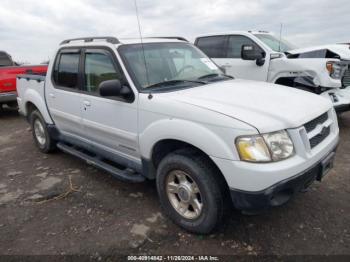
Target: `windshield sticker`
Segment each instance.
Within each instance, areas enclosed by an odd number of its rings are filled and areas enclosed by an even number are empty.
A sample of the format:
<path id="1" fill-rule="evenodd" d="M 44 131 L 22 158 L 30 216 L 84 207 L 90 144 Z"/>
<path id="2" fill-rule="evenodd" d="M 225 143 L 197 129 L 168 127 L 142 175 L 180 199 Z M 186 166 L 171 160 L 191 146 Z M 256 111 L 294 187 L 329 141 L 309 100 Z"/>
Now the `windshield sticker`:
<path id="1" fill-rule="evenodd" d="M 208 58 L 202 58 L 200 59 L 202 63 L 203 63 L 209 68 L 212 70 L 216 70 L 218 69 L 216 65 Z"/>

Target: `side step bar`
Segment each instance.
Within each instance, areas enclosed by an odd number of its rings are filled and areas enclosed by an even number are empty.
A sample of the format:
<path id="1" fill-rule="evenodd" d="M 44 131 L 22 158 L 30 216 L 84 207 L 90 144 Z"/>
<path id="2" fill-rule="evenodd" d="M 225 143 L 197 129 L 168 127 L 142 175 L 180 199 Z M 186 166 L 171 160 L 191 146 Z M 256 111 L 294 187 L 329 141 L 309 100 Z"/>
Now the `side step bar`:
<path id="1" fill-rule="evenodd" d="M 87 163 L 104 170 L 105 171 L 109 173 L 113 176 L 120 180 L 127 182 L 137 183 L 145 181 L 145 177 L 140 174 L 132 172 L 134 171 L 132 170 L 127 168 L 124 170 L 118 168 L 107 163 L 102 160 L 97 156 L 91 156 L 77 149 L 76 147 L 67 145 L 63 143 L 59 143 L 58 142 L 57 147 L 64 152 L 70 154 L 79 158 L 86 161 Z"/>

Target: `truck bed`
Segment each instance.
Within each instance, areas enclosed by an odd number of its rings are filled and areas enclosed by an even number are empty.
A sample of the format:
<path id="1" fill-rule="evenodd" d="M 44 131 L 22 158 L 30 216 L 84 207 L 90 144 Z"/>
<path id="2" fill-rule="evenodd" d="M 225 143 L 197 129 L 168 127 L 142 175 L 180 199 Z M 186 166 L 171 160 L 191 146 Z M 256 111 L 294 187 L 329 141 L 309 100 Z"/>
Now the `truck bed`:
<path id="1" fill-rule="evenodd" d="M 28 106 L 27 102 L 29 101 L 35 104 L 43 115 L 46 120 L 50 119 L 47 109 L 45 101 L 45 88 L 44 90 L 46 76 L 42 75 L 27 74 L 17 75 L 17 93 L 18 95 L 17 100 L 19 111 L 22 115 L 27 116 L 27 106 Z"/>

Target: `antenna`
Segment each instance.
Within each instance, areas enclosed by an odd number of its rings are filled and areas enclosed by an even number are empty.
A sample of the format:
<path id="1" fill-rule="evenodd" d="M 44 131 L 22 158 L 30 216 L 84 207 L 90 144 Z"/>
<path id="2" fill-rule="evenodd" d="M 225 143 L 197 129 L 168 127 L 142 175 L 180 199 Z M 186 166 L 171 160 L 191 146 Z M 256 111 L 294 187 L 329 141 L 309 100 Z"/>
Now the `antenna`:
<path id="1" fill-rule="evenodd" d="M 142 35 L 141 31 L 141 27 L 140 22 L 138 8 L 137 4 L 137 0 L 134 0 L 134 2 L 136 14 L 138 25 L 139 35 L 140 37 L 142 50 L 144 63 L 146 74 L 147 84 L 150 85 L 148 73 L 148 69 L 146 60 L 144 48 Z"/>
<path id="2" fill-rule="evenodd" d="M 281 52 L 281 43 L 282 33 L 283 23 L 280 24 L 280 28 L 279 43 L 279 52 Z"/>

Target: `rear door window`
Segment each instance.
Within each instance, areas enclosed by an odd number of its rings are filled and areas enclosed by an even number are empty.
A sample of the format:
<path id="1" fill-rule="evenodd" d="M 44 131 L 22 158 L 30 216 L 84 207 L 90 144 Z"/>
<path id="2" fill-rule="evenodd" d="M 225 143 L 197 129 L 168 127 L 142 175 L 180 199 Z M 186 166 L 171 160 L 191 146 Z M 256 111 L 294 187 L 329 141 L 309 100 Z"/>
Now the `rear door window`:
<path id="1" fill-rule="evenodd" d="M 196 44 L 205 54 L 211 58 L 225 58 L 226 56 L 225 48 L 227 40 L 227 36 L 210 36 L 208 37 L 203 37 L 198 39 Z"/>
<path id="2" fill-rule="evenodd" d="M 61 53 L 60 53 L 55 65 L 54 72 L 54 81 L 56 85 L 67 88 L 76 89 L 78 88 L 79 80 L 79 68 L 80 56 L 80 52 L 73 52 L 65 51 Z"/>

